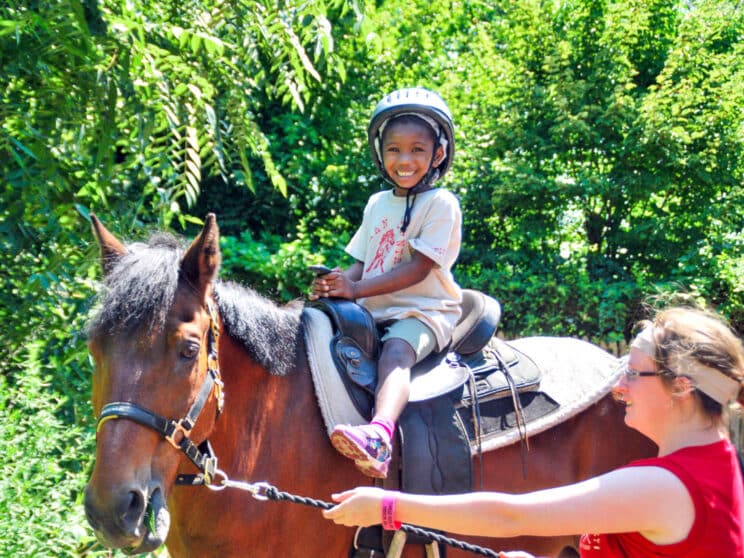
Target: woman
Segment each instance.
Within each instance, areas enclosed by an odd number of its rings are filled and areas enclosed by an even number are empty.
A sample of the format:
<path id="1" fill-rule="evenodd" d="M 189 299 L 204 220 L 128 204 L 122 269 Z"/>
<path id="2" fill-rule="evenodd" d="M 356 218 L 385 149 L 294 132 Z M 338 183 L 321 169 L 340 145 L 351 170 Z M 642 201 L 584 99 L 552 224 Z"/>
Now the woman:
<path id="1" fill-rule="evenodd" d="M 658 457 L 633 462 L 621 469 L 572 485 L 518 495 L 491 493 L 433 496 L 393 493 L 371 488 L 359 488 L 333 496 L 339 504 L 323 515 L 342 525 L 368 525 L 380 523 L 381 516 L 384 528 L 397 528 L 399 521 L 460 534 L 500 537 L 524 535 L 547 536 L 583 533 L 580 548 L 582 558 L 711 557 L 744 558 L 744 488 L 735 449 L 728 439 L 725 416 L 729 402 L 744 404 L 744 351 L 741 342 L 716 315 L 687 308 L 672 308 L 658 314 L 633 341 L 624 373 L 615 389 L 616 398 L 626 405 L 625 423 L 653 440 L 659 446 Z M 521 551 L 501 555 L 516 558 L 531 556 Z"/>

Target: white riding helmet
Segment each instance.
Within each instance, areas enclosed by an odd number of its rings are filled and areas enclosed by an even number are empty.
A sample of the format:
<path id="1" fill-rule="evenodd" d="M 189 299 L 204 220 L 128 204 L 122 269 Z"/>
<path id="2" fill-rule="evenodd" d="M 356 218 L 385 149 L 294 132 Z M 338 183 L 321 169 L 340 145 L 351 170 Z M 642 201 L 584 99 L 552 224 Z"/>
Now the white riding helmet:
<path id="1" fill-rule="evenodd" d="M 368 139 L 373 160 L 378 170 L 386 181 L 395 184 L 386 171 L 382 159 L 381 141 L 383 132 L 386 126 L 393 118 L 404 115 L 413 115 L 419 117 L 433 129 L 436 138 L 435 149 L 441 145 L 444 149 L 445 157 L 436 168 L 432 169 L 422 181 L 430 184 L 442 177 L 451 166 L 454 154 L 454 126 L 450 110 L 444 100 L 436 93 L 421 87 L 399 89 L 384 97 L 377 105 L 374 110 L 368 128 Z"/>

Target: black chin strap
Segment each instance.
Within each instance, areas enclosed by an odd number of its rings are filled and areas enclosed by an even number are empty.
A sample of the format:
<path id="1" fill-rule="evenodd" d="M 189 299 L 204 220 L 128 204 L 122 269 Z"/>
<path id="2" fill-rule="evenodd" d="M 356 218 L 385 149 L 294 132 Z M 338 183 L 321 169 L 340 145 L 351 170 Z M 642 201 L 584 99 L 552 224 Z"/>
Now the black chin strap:
<path id="1" fill-rule="evenodd" d="M 417 195 L 414 191 L 420 186 L 415 186 L 417 187 L 407 190 L 406 194 L 406 198 L 405 202 L 406 206 L 402 224 L 401 227 L 401 232 L 405 233 L 410 223 L 411 215 L 413 207 Z M 410 199 L 410 205 L 408 204 Z"/>
<path id="2" fill-rule="evenodd" d="M 438 178 L 439 174 L 438 168 L 433 168 L 434 156 L 433 156 L 426 174 L 418 184 L 406 192 L 406 198 L 405 202 L 406 206 L 402 224 L 401 227 L 401 232 L 405 233 L 410 223 L 412 211 L 418 192 L 432 183 Z"/>

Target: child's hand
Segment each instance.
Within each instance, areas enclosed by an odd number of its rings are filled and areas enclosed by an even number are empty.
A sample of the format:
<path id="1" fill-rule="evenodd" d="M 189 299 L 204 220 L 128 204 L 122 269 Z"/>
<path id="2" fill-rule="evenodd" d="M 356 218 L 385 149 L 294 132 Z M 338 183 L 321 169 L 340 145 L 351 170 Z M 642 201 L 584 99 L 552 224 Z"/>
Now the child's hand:
<path id="1" fill-rule="evenodd" d="M 341 269 L 337 267 L 332 270 L 331 272 L 316 276 L 313 281 L 309 298 L 311 300 L 316 300 L 322 297 L 339 296 L 331 293 L 334 283 L 336 277 L 341 275 Z"/>
<path id="2" fill-rule="evenodd" d="M 329 287 L 326 278 L 331 274 L 326 274 L 321 276 L 316 276 L 313 281 L 311 288 L 311 292 L 309 295 L 309 300 L 316 300 L 322 297 L 326 297 L 329 295 L 327 294 Z"/>
<path id="3" fill-rule="evenodd" d="M 332 273 L 327 276 L 327 281 L 329 284 L 328 296 L 353 300 L 356 298 L 354 290 L 354 282 L 350 280 L 347 276 L 342 273 Z"/>

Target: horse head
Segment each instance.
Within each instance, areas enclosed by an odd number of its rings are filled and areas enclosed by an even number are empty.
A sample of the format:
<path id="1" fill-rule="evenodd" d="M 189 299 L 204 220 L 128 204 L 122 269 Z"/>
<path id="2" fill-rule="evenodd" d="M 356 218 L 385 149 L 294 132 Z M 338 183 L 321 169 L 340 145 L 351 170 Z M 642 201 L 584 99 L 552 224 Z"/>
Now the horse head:
<path id="1" fill-rule="evenodd" d="M 92 215 L 92 225 L 100 247 L 104 278 L 100 305 L 89 327 L 89 349 L 94 361 L 92 395 L 94 412 L 99 417 L 95 466 L 85 492 L 85 509 L 88 520 L 102 544 L 132 553 L 149 552 L 163 544 L 168 533 L 170 520 L 166 502 L 186 455 L 204 472 L 206 457 L 196 448 L 212 431 L 221 406 L 221 384 L 216 357 L 217 317 L 212 309 L 212 287 L 220 264 L 219 233 L 214 214 L 209 214 L 201 232 L 186 250 L 182 251 L 172 237 L 161 235 L 144 244 L 124 245 Z"/>

